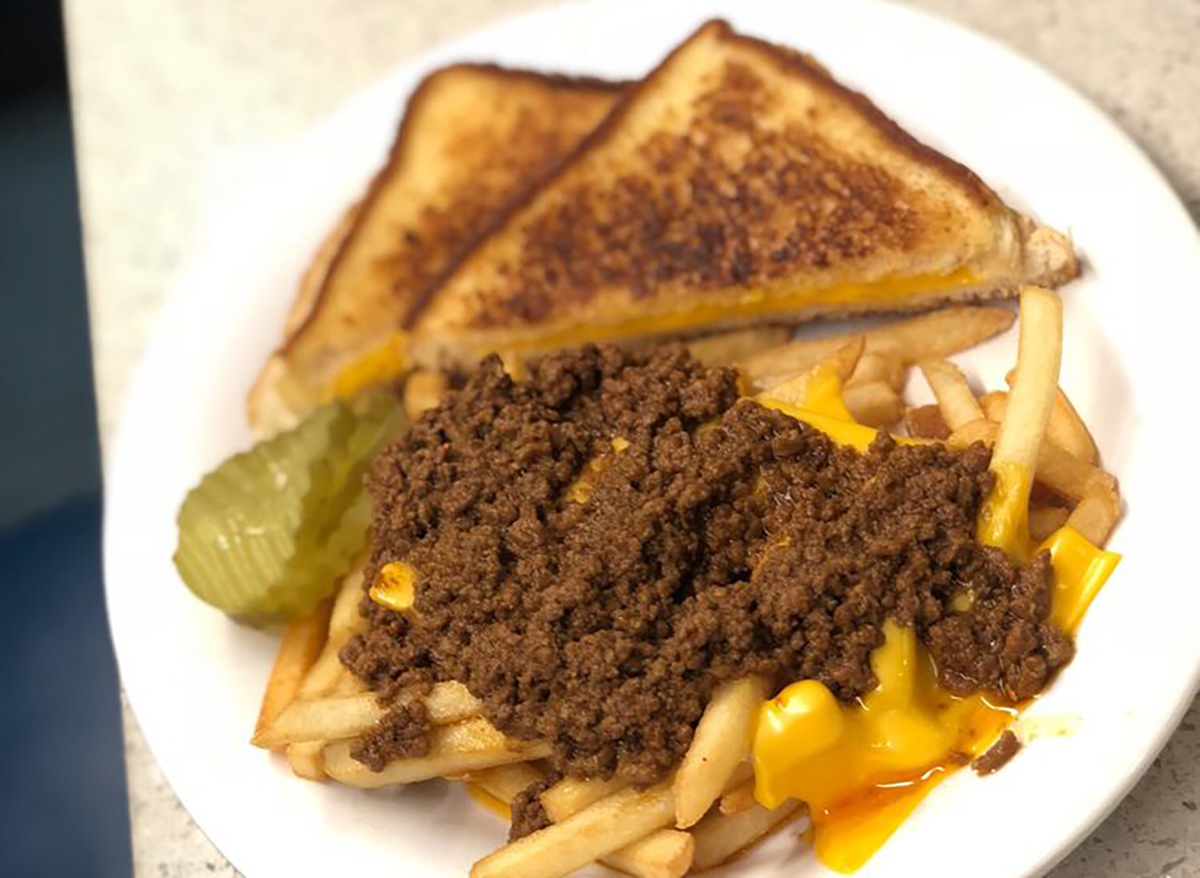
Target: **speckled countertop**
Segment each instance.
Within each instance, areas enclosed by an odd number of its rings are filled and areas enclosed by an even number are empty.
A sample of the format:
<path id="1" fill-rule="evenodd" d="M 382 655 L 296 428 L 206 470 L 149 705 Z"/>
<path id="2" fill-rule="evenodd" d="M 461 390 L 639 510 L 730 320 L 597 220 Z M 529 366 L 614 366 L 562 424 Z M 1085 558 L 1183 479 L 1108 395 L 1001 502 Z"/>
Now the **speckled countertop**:
<path id="1" fill-rule="evenodd" d="M 229 150 L 297 133 L 394 64 L 432 44 L 538 4 L 535 0 L 297 0 L 283 4 L 231 0 L 65 0 L 102 438 L 108 437 L 150 327 L 190 248 L 200 181 L 210 163 Z M 1200 0 L 916 0 L 913 4 L 968 24 L 1013 46 L 1079 88 L 1124 126 L 1168 175 L 1196 219 L 1200 213 Z M 1056 878 L 1200 877 L 1200 709 L 1195 704 L 1153 768 L 1105 824 L 1051 874 Z M 236 875 L 184 811 L 154 762 L 128 708 L 125 726 L 135 866 L 138 876 Z"/>

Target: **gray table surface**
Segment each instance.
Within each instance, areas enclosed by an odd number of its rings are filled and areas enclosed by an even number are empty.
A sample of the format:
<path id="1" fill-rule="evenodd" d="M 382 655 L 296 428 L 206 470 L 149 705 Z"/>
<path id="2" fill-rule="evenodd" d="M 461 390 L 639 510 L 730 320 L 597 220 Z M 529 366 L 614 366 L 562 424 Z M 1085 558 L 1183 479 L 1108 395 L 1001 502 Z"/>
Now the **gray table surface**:
<path id="1" fill-rule="evenodd" d="M 67 28 L 102 441 L 109 437 L 131 375 L 159 307 L 188 254 L 203 171 L 228 150 L 295 134 L 393 65 L 437 42 L 538 4 L 537 0 L 292 0 L 288 3 L 248 3 L 236 0 L 66 0 Z M 1200 213 L 1200 0 L 916 0 L 911 4 L 961 21 L 1018 49 L 1077 87 L 1118 121 L 1159 164 L 1197 219 Z M 1200 709 L 1194 704 L 1173 739 L 1139 785 L 1099 829 L 1051 873 L 1053 878 L 1200 877 Z M 155 763 L 129 709 L 124 711 L 135 873 L 162 878 L 237 874 L 190 819 Z"/>

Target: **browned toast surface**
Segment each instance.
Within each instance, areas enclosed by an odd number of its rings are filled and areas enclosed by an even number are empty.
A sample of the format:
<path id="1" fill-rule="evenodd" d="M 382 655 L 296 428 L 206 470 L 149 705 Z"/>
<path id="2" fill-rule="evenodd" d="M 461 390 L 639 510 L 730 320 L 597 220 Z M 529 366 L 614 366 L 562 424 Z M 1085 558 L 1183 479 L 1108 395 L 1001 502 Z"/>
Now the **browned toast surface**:
<path id="1" fill-rule="evenodd" d="M 797 52 L 735 33 L 724 22 L 709 22 L 626 95 L 562 165 L 504 213 L 411 305 L 404 324 L 420 338 L 419 349 L 462 359 L 486 350 L 534 343 L 697 329 L 784 315 L 796 319 L 837 311 L 893 310 L 929 303 L 930 295 L 996 294 L 1037 273 L 1042 281 L 1060 280 L 1074 271 L 1069 244 L 1046 265 L 1025 265 L 1025 224 L 970 170 L 915 140 L 863 96 L 837 83 L 818 63 Z"/>
<path id="2" fill-rule="evenodd" d="M 277 421 L 284 409 L 304 410 L 315 402 L 318 392 L 341 368 L 387 338 L 398 327 L 411 298 L 452 260 L 462 246 L 484 228 L 499 208 L 562 159 L 609 110 L 619 90 L 618 84 L 476 64 L 458 64 L 433 72 L 413 92 L 389 156 L 356 209 L 346 217 L 311 265 L 290 315 L 285 340 L 262 374 L 250 399 L 251 421 Z"/>

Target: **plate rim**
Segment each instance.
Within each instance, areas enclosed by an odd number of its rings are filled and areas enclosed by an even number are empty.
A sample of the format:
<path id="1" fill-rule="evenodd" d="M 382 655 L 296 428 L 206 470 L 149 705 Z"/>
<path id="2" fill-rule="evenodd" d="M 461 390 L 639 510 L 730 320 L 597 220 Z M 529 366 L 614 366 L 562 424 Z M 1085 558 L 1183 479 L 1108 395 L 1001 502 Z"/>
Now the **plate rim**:
<path id="1" fill-rule="evenodd" d="M 107 443 L 104 535 L 106 614 L 125 692 L 140 725 L 142 721 L 137 705 L 142 700 L 125 686 L 128 647 L 126 639 L 118 640 L 114 616 L 120 616 L 112 584 L 118 571 L 110 570 L 109 559 L 116 554 L 109 545 L 115 540 L 109 523 L 119 510 L 111 488 L 120 481 L 112 478 L 136 441 L 127 435 L 147 387 L 153 385 L 147 376 L 164 344 L 164 327 L 172 324 L 187 307 L 183 291 L 205 252 L 205 247 L 196 247 L 185 257 L 149 333 Z M 1138 162 L 1170 197 L 1184 225 L 1191 229 L 1193 256 L 1200 257 L 1200 231 L 1164 172 L 1131 136 L 1086 95 L 1026 55 L 991 36 L 922 9 L 905 6 L 886 0 L 842 0 L 843 4 L 866 10 L 890 7 L 895 14 L 921 21 L 921 27 L 936 27 L 954 32 L 954 38 L 981 41 L 1013 63 L 1018 63 L 1055 84 L 1094 117 L 1093 121 L 1108 128 L 1112 140 L 1121 144 L 1129 160 Z M 399 81 L 415 82 L 422 72 L 460 51 L 459 47 L 483 40 L 495 32 L 510 28 L 532 27 L 539 18 L 551 18 L 572 8 L 588 15 L 587 9 L 600 7 L 600 0 L 572 0 L 536 8 L 498 21 L 417 54 L 389 69 L 297 135 L 278 144 L 283 149 L 328 127 L 368 101 L 369 96 L 394 89 Z M 1144 773 L 1173 734 L 1200 686 L 1200 649 L 1186 684 L 1193 696 L 1179 699 L 1172 717 L 1160 727 L 1154 746 L 1143 754 L 1139 765 L 1091 812 L 1089 821 L 1070 839 L 1062 841 L 1056 852 L 1036 865 L 1036 869 L 1048 869 L 1068 854 L 1116 808 Z M 146 742 L 168 782 L 190 815 L 192 810 L 159 759 L 156 744 L 147 733 Z M 200 831 L 209 837 L 206 828 L 193 818 Z M 696 23 L 704 19 L 699 12 L 693 16 Z M 678 16 L 680 22 L 691 18 L 685 13 Z"/>

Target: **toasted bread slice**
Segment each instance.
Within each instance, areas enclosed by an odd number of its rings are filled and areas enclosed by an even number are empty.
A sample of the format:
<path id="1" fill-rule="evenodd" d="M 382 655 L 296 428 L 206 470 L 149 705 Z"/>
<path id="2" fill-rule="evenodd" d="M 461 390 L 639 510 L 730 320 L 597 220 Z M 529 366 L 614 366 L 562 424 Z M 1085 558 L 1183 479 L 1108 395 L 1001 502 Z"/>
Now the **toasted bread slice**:
<path id="1" fill-rule="evenodd" d="M 842 86 L 808 56 L 734 32 L 725 22 L 707 22 L 637 86 L 628 90 L 601 124 L 560 167 L 513 205 L 415 301 L 405 320 L 414 360 L 424 363 L 471 360 L 487 350 L 534 351 L 585 340 L 696 332 L 768 320 L 797 322 L 825 315 L 912 310 L 951 300 L 1007 297 L 1019 283 L 1057 284 L 1078 273 L 1068 238 L 1034 224 L 1009 208 L 973 172 L 915 140 L 862 95 Z"/>
<path id="2" fill-rule="evenodd" d="M 257 432 L 270 433 L 289 425 L 318 402 L 341 369 L 382 344 L 398 327 L 413 296 L 449 264 L 460 248 L 486 227 L 497 210 L 566 155 L 610 109 L 620 89 L 618 84 L 474 64 L 459 64 L 433 72 L 413 91 L 389 157 L 360 202 L 346 216 L 317 253 L 302 282 L 286 326 L 284 342 L 263 369 L 248 401 L 250 419 Z"/>

